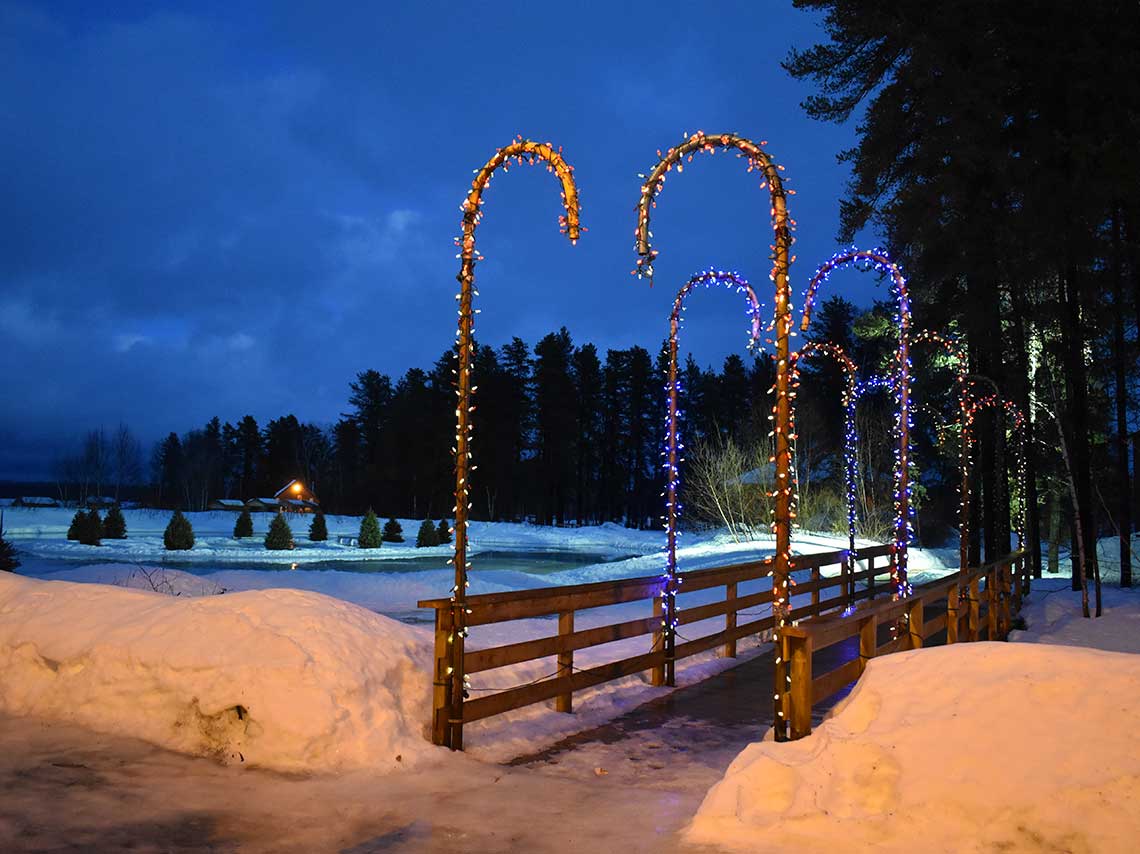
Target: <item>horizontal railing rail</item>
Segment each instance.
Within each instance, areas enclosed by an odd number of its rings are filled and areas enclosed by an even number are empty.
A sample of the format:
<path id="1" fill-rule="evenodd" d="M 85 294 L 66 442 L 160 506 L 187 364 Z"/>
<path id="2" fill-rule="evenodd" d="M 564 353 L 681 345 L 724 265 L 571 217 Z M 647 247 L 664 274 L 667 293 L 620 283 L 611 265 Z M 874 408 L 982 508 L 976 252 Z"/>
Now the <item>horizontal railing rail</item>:
<path id="1" fill-rule="evenodd" d="M 572 712 L 574 693 L 606 682 L 647 671 L 652 685 L 663 685 L 666 662 L 663 639 L 662 578 L 654 576 L 467 596 L 466 625 L 476 630 L 464 645 L 464 674 L 480 674 L 536 660 L 554 658 L 552 675 L 512 687 L 488 689 L 452 708 L 444 679 L 434 680 L 432 742 L 443 744 L 447 729 L 551 699 L 557 712 Z M 738 640 L 772 630 L 771 588 L 742 594 L 740 586 L 770 576 L 771 558 L 679 573 L 681 604 L 673 660 L 679 660 L 721 646 L 724 656 L 736 658 Z M 792 619 L 821 615 L 832 609 L 847 608 L 887 590 L 885 586 L 876 587 L 876 578 L 890 574 L 894 546 L 881 545 L 857 550 L 853 556 L 844 550 L 793 557 L 792 572 L 810 574 L 794 588 Z M 478 627 L 518 620 L 547 618 L 557 616 L 557 634 L 478 648 Z M 574 666 L 575 652 L 643 636 L 652 636 L 645 651 L 584 668 Z M 436 674 L 446 673 L 447 639 L 452 631 L 452 600 L 443 598 L 420 601 L 418 607 L 435 609 Z M 576 629 L 575 618 L 580 612 L 611 607 L 649 600 L 652 604 L 650 613 L 632 618 L 627 612 L 613 622 Z M 724 620 L 719 628 L 691 638 L 685 629 L 715 618 Z M 690 594 L 724 588 L 712 601 L 693 602 Z M 769 605 L 769 614 L 748 612 Z M 833 575 L 822 572 L 827 567 L 839 567 Z"/>
<path id="2" fill-rule="evenodd" d="M 1025 552 L 1019 550 L 990 563 L 915 588 L 909 597 L 865 603 L 846 613 L 813 616 L 783 629 L 783 655 L 788 662 L 791 681 L 782 710 L 794 740 L 811 733 L 812 707 L 829 698 L 859 678 L 872 658 L 908 649 L 917 649 L 945 630 L 947 643 L 1005 638 L 1029 585 Z M 858 638 L 858 655 L 820 675 L 814 675 L 813 654 L 851 638 Z M 928 617 L 928 612 L 945 602 L 945 611 Z M 881 640 L 881 627 L 889 627 L 886 641 Z"/>

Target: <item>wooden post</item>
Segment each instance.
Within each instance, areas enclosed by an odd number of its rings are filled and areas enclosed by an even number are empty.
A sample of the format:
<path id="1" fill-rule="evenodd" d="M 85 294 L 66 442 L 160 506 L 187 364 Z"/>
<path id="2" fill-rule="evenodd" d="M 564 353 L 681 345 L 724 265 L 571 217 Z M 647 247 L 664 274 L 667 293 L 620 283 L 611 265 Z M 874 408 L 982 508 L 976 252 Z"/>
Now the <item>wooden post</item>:
<path id="1" fill-rule="evenodd" d="M 993 641 L 998 639 L 999 635 L 998 614 L 999 616 L 998 582 L 999 570 L 995 567 L 986 575 L 987 621 L 987 640 Z"/>
<path id="2" fill-rule="evenodd" d="M 907 613 L 908 633 L 909 631 L 908 649 L 922 649 L 924 640 L 924 607 L 921 599 L 915 598 L 912 604 L 908 607 Z"/>
<path id="3" fill-rule="evenodd" d="M 873 600 L 875 597 L 875 575 L 874 571 L 875 558 L 872 556 L 868 558 L 868 569 L 869 575 L 868 579 L 869 599 Z"/>
<path id="4" fill-rule="evenodd" d="M 662 663 L 653 667 L 651 671 L 651 685 L 655 687 L 665 686 L 664 645 L 665 636 L 662 623 L 664 616 L 663 598 L 656 595 L 653 599 L 653 615 L 658 625 L 652 636 L 652 652 L 662 654 Z"/>
<path id="5" fill-rule="evenodd" d="M 569 677 L 573 674 L 573 650 L 559 652 L 557 659 L 558 665 L 558 678 Z M 566 637 L 574 632 L 574 611 L 559 612 L 558 632 L 560 637 Z M 572 713 L 572 691 L 555 696 L 555 708 L 557 712 Z"/>
<path id="6" fill-rule="evenodd" d="M 955 586 L 947 593 L 947 616 L 946 629 L 947 633 L 946 644 L 952 644 L 958 642 L 959 619 L 958 608 L 961 591 L 961 587 Z"/>
<path id="7" fill-rule="evenodd" d="M 737 613 L 734 607 L 726 613 L 725 622 L 726 632 L 730 633 L 737 627 Z M 734 637 L 727 640 L 723 652 L 725 658 L 737 658 L 737 641 Z M 726 600 L 730 601 L 737 598 L 737 582 L 733 581 L 726 585 Z"/>
<path id="8" fill-rule="evenodd" d="M 853 550 L 845 553 L 841 563 L 841 572 L 843 580 L 844 603 L 845 607 L 849 607 L 853 604 L 855 599 L 854 578 L 854 567 L 858 565 L 855 562 Z"/>
<path id="9" fill-rule="evenodd" d="M 969 592 L 968 607 L 968 621 L 967 640 L 973 642 L 979 640 L 979 622 L 980 618 L 979 607 L 979 583 L 976 577 L 971 579 L 968 588 Z"/>
<path id="10" fill-rule="evenodd" d="M 435 608 L 435 643 L 434 647 L 435 669 L 433 683 L 432 744 L 449 746 L 450 690 L 450 680 L 447 670 L 450 665 L 450 646 L 448 638 L 452 630 L 450 608 Z"/>
<path id="11" fill-rule="evenodd" d="M 1003 639 L 1007 636 L 1011 626 L 1011 619 L 1010 600 L 1011 596 L 1010 573 L 1008 567 L 1001 569 L 999 576 L 1001 608 L 1002 635 Z"/>
<path id="12" fill-rule="evenodd" d="M 1010 573 L 1012 577 L 1013 587 L 1013 594 L 1012 611 L 1016 614 L 1020 613 L 1023 592 L 1022 580 L 1021 573 L 1011 569 Z"/>
<path id="13" fill-rule="evenodd" d="M 811 731 L 812 685 L 812 638 L 802 627 L 789 627 L 784 628 L 784 656 L 788 662 L 791 679 L 791 684 L 787 695 L 789 699 L 787 715 L 790 727 L 790 738 L 794 740 L 809 735 Z"/>
<path id="14" fill-rule="evenodd" d="M 814 586 L 811 594 L 812 612 L 814 616 L 819 616 L 820 612 L 819 606 L 820 604 L 820 598 L 819 583 L 821 579 L 821 571 L 819 565 L 812 567 L 810 577 L 815 586 Z"/>
<path id="15" fill-rule="evenodd" d="M 864 672 L 868 660 L 876 656 L 877 648 L 877 633 L 878 623 L 876 615 L 872 614 L 862 620 L 859 630 L 860 652 L 860 673 Z"/>

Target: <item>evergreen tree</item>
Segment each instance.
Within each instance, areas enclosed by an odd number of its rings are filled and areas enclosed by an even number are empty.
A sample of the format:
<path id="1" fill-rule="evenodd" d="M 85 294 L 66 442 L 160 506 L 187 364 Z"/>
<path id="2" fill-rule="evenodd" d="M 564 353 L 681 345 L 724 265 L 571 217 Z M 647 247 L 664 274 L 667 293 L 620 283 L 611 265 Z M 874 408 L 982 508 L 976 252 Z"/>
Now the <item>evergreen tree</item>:
<path id="1" fill-rule="evenodd" d="M 14 572 L 20 564 L 14 545 L 3 536 L 3 524 L 2 513 L 0 513 L 0 571 Z"/>
<path id="2" fill-rule="evenodd" d="M 430 519 L 426 519 L 422 522 L 417 534 L 416 545 L 417 548 L 434 546 L 439 545 L 438 534 L 436 527 Z"/>
<path id="3" fill-rule="evenodd" d="M 366 514 L 361 521 L 358 540 L 358 544 L 360 548 L 380 548 L 382 540 L 380 529 L 377 517 L 374 511 L 370 507 Z"/>
<path id="4" fill-rule="evenodd" d="M 317 510 L 309 530 L 309 540 L 313 542 L 322 542 L 328 540 L 328 534 L 324 511 Z"/>
<path id="5" fill-rule="evenodd" d="M 97 510 L 93 508 L 83 515 L 80 525 L 78 535 L 79 542 L 83 544 L 97 546 L 101 545 L 101 540 L 103 536 L 103 530 L 102 521 Z"/>
<path id="6" fill-rule="evenodd" d="M 284 514 L 280 512 L 274 515 L 264 540 L 265 547 L 270 550 L 292 550 L 295 546 L 292 530 L 286 519 Z"/>
<path id="7" fill-rule="evenodd" d="M 80 534 L 85 523 L 86 515 L 85 511 L 81 510 L 77 510 L 72 519 L 67 532 L 67 540 L 76 541 L 80 540 Z"/>
<path id="8" fill-rule="evenodd" d="M 106 517 L 103 521 L 103 537 L 107 539 L 127 539 L 127 530 L 125 518 L 119 505 L 116 503 L 109 510 Z"/>
<path id="9" fill-rule="evenodd" d="M 439 544 L 443 545 L 450 544 L 452 541 L 450 527 L 446 519 L 440 519 L 437 528 L 437 539 Z"/>
<path id="10" fill-rule="evenodd" d="M 382 540 L 388 542 L 404 542 L 401 525 L 394 517 L 390 517 L 388 521 L 385 523 L 382 536 Z"/>
<path id="11" fill-rule="evenodd" d="M 251 515 L 249 509 L 243 509 L 236 520 L 233 531 L 233 538 L 238 539 L 253 536 L 253 524 Z"/>
<path id="12" fill-rule="evenodd" d="M 180 510 L 175 510 L 173 515 L 164 532 L 164 545 L 167 550 L 189 550 L 193 548 L 195 540 L 192 525 Z"/>

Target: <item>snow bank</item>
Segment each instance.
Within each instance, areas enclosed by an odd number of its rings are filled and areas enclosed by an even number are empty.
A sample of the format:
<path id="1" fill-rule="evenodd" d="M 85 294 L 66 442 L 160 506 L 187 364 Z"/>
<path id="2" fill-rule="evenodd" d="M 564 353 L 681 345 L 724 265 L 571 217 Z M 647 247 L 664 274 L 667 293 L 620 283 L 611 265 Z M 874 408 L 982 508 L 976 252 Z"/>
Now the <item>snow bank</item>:
<path id="1" fill-rule="evenodd" d="M 1140 834 L 1140 810 L 1135 809 L 1134 794 L 1140 782 L 1140 742 L 1135 737 L 1135 720 L 1140 711 L 1140 656 L 1075 648 L 977 642 L 874 659 L 850 697 L 810 737 L 794 743 L 763 742 L 751 745 L 731 764 L 723 780 L 711 789 L 686 834 L 689 841 L 748 851 L 916 851 L 1132 851 Z"/>
<path id="2" fill-rule="evenodd" d="M 0 712 L 66 720 L 97 730 L 135 736 L 174 750 L 287 771 L 328 771 L 362 768 L 385 770 L 412 763 L 429 748 L 422 730 L 430 716 L 429 687 L 431 633 L 319 594 L 281 589 L 189 598 L 101 585 L 32 580 L 0 572 Z"/>

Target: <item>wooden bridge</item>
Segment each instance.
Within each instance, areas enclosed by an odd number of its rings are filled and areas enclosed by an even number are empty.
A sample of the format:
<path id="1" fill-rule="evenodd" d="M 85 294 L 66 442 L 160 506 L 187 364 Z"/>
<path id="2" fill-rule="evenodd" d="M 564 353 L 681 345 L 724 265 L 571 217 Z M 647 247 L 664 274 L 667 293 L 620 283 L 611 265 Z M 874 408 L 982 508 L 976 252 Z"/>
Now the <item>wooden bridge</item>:
<path id="1" fill-rule="evenodd" d="M 801 579 L 794 588 L 790 619 L 797 624 L 785 630 L 783 656 L 791 665 L 791 682 L 783 710 L 794 738 L 810 733 L 811 707 L 860 677 L 868 658 L 935 642 L 1004 637 L 1028 583 L 1023 552 L 1016 552 L 992 564 L 918 587 L 910 597 L 892 601 L 888 583 L 894 558 L 892 546 L 881 545 L 850 552 L 843 550 L 793 557 L 792 570 Z M 470 596 L 466 600 L 467 620 L 477 642 L 478 627 L 512 621 L 557 618 L 557 633 L 529 640 L 464 651 L 463 673 L 478 674 L 542 659 L 554 659 L 555 669 L 549 677 L 483 693 L 457 705 L 448 702 L 448 639 L 452 634 L 450 598 L 421 601 L 418 607 L 435 609 L 435 665 L 432 742 L 461 750 L 464 724 L 551 699 L 557 712 L 572 712 L 574 692 L 645 671 L 654 685 L 663 685 L 667 658 L 663 641 L 662 578 L 654 576 Z M 772 631 L 770 576 L 773 562 L 769 559 L 679 573 L 681 591 L 678 630 L 685 633 L 673 649 L 674 661 L 719 647 L 725 657 L 736 657 L 738 640 Z M 574 665 L 575 652 L 636 637 L 647 637 L 645 650 L 583 669 Z M 813 675 L 813 654 L 851 637 L 859 637 L 859 655 L 820 676 Z M 628 607 L 616 615 L 614 606 L 645 602 L 646 615 L 630 619 Z M 575 615 L 589 611 L 590 627 L 575 628 Z M 767 588 L 746 593 L 742 588 L 761 585 Z"/>

